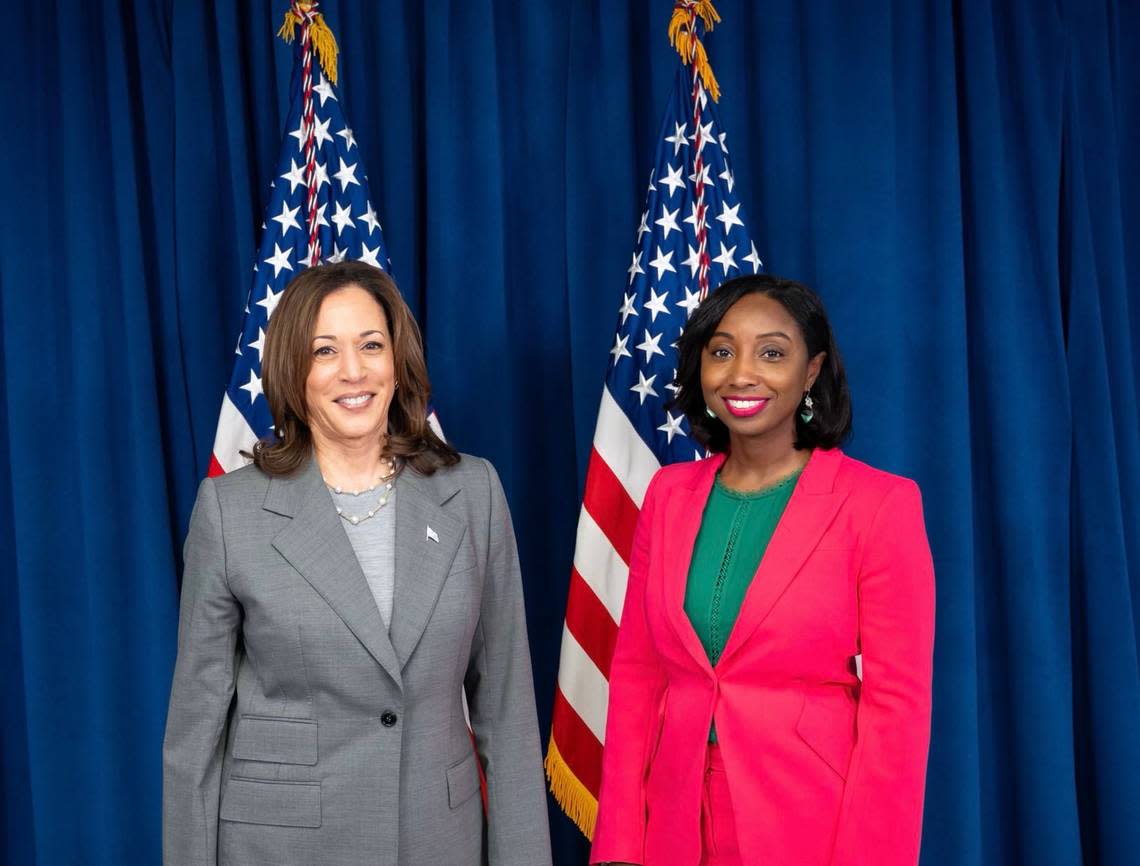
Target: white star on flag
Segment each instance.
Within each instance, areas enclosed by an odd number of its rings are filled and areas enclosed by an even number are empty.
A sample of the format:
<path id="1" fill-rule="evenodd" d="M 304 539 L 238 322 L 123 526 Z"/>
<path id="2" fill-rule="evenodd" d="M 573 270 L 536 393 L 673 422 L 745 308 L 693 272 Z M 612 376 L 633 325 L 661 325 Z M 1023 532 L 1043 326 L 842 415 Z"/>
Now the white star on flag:
<path id="1" fill-rule="evenodd" d="M 670 212 L 666 205 L 662 204 L 662 215 L 659 219 L 655 220 L 655 224 L 661 226 L 663 231 L 662 238 L 667 239 L 671 231 L 680 231 L 677 221 L 677 216 L 679 212 L 679 208 Z"/>
<path id="2" fill-rule="evenodd" d="M 248 344 L 249 349 L 250 348 L 257 350 L 259 361 L 262 354 L 264 343 L 265 334 L 264 329 L 259 328 L 258 339 Z"/>
<path id="3" fill-rule="evenodd" d="M 340 202 L 335 202 L 335 212 L 332 218 L 333 223 L 336 225 L 338 232 L 342 233 L 354 225 L 351 215 L 351 206 Z"/>
<path id="4" fill-rule="evenodd" d="M 300 207 L 289 209 L 287 201 L 283 201 L 281 213 L 276 216 L 272 217 L 273 221 L 278 222 L 281 227 L 281 232 L 283 237 L 292 227 L 300 230 L 300 225 L 296 218 L 299 211 Z"/>
<path id="5" fill-rule="evenodd" d="M 684 418 L 683 414 L 676 416 L 669 412 L 666 412 L 666 422 L 655 429 L 664 432 L 667 436 L 670 444 L 674 436 L 682 432 L 681 427 Z"/>
<path id="6" fill-rule="evenodd" d="M 359 183 L 355 176 L 355 171 L 358 164 L 347 165 L 343 157 L 339 157 L 340 167 L 338 171 L 333 175 L 341 185 L 342 193 L 350 185 Z"/>
<path id="7" fill-rule="evenodd" d="M 711 121 L 707 124 L 700 125 L 700 145 L 697 149 L 698 154 L 702 153 L 705 146 L 709 143 L 712 136 L 711 128 L 712 129 L 713 124 Z M 694 134 L 689 136 L 689 140 L 696 144 L 697 135 L 695 131 Z"/>
<path id="8" fill-rule="evenodd" d="M 663 334 L 652 335 L 648 330 L 645 333 L 645 339 L 636 348 L 645 353 L 645 362 L 649 363 L 655 353 L 664 356 L 664 351 L 658 347 Z"/>
<path id="9" fill-rule="evenodd" d="M 636 253 L 632 254 L 632 262 L 627 272 L 629 276 L 629 282 L 631 283 L 636 275 L 645 273 L 640 264 L 643 251 L 638 250 Z"/>
<path id="10" fill-rule="evenodd" d="M 688 146 L 685 133 L 686 128 L 686 124 L 679 123 L 675 123 L 675 130 L 673 135 L 665 137 L 665 141 L 674 144 L 674 156 L 676 156 L 682 146 Z"/>
<path id="11" fill-rule="evenodd" d="M 655 322 L 658 314 L 664 314 L 668 312 L 666 301 L 669 293 L 666 291 L 659 294 L 651 288 L 650 293 L 651 298 L 642 305 L 644 309 L 651 311 L 651 322 Z"/>
<path id="12" fill-rule="evenodd" d="M 657 277 L 659 281 L 665 272 L 675 272 L 675 268 L 671 262 L 673 251 L 670 251 L 666 254 L 659 245 L 657 248 L 657 257 L 648 264 L 657 270 Z"/>
<path id="13" fill-rule="evenodd" d="M 346 127 L 336 133 L 343 138 L 345 142 L 345 147 L 346 151 L 351 150 L 356 144 L 355 138 L 352 129 Z"/>
<path id="14" fill-rule="evenodd" d="M 335 101 L 338 101 L 330 85 L 323 75 L 319 75 L 319 83 L 312 89 L 320 96 L 321 106 L 323 107 L 327 99 L 331 98 Z"/>
<path id="15" fill-rule="evenodd" d="M 331 122 L 331 118 L 327 118 L 322 122 L 318 120 L 314 125 L 314 135 L 315 143 L 318 148 L 322 146 L 324 142 L 332 140 L 332 135 L 328 130 L 329 126 Z"/>
<path id="16" fill-rule="evenodd" d="M 362 245 L 362 252 L 359 260 L 378 268 L 383 268 L 378 258 L 380 248 L 378 245 L 375 249 L 371 249 L 366 245 Z"/>
<path id="17" fill-rule="evenodd" d="M 272 317 L 274 311 L 284 290 L 274 292 L 271 287 L 267 289 L 265 297 L 256 303 L 265 309 L 267 319 Z"/>
<path id="18" fill-rule="evenodd" d="M 648 212 L 647 210 L 642 214 L 637 236 L 638 240 L 640 240 L 641 235 L 645 233 L 649 233 L 650 230 L 647 224 Z"/>
<path id="19" fill-rule="evenodd" d="M 637 316 L 638 314 L 634 306 L 634 295 L 630 294 L 625 294 L 622 305 L 619 310 L 622 326 L 630 315 Z"/>
<path id="20" fill-rule="evenodd" d="M 699 292 L 691 290 L 686 287 L 684 290 L 685 294 L 685 299 L 676 303 L 676 306 L 680 307 L 686 311 L 686 320 L 691 316 L 694 310 L 699 306 L 700 302 Z"/>
<path id="21" fill-rule="evenodd" d="M 643 404 L 647 396 L 658 396 L 657 392 L 652 386 L 657 374 L 649 376 L 647 379 L 639 369 L 638 374 L 639 382 L 635 385 L 631 386 L 630 390 L 638 394 L 641 402 Z"/>
<path id="22" fill-rule="evenodd" d="M 380 226 L 379 222 L 373 209 L 369 201 L 365 213 L 358 218 L 369 227 L 369 235 L 376 231 Z"/>
<path id="23" fill-rule="evenodd" d="M 720 255 L 711 259 L 721 265 L 723 271 L 726 277 L 731 268 L 739 268 L 735 261 L 734 256 L 736 249 L 736 245 L 726 249 L 724 242 L 720 241 Z"/>
<path id="24" fill-rule="evenodd" d="M 689 254 L 687 258 L 681 264 L 690 267 L 690 277 L 696 276 L 700 266 L 700 261 L 699 250 L 691 245 L 687 245 Z"/>
<path id="25" fill-rule="evenodd" d="M 250 395 L 250 403 L 256 400 L 257 396 L 263 394 L 261 378 L 251 371 L 249 380 L 246 384 L 241 386 L 242 389 L 247 391 Z"/>
<path id="26" fill-rule="evenodd" d="M 755 246 L 754 242 L 750 241 L 750 254 L 744 257 L 744 261 L 748 262 L 753 265 L 753 273 L 758 273 L 763 266 L 763 262 L 760 258 Z"/>
<path id="27" fill-rule="evenodd" d="M 633 357 L 626 347 L 630 335 L 621 336 L 615 334 L 615 343 L 610 352 L 613 357 L 613 363 L 617 363 L 622 357 Z"/>
<path id="28" fill-rule="evenodd" d="M 281 270 L 284 269 L 292 271 L 293 267 L 289 260 L 290 256 L 291 248 L 282 249 L 279 245 L 274 244 L 275 251 L 274 255 L 264 260 L 264 263 L 274 266 L 274 277 L 279 276 Z"/>
<path id="29" fill-rule="evenodd" d="M 718 175 L 718 177 L 726 182 L 726 186 L 730 194 L 733 190 L 734 186 L 734 177 L 732 174 L 730 169 L 726 166 L 725 170 Z"/>
<path id="30" fill-rule="evenodd" d="M 671 199 L 678 188 L 684 188 L 685 182 L 682 176 L 682 165 L 674 167 L 670 166 L 667 170 L 667 176 L 659 182 L 669 187 L 669 195 Z"/>
<path id="31" fill-rule="evenodd" d="M 295 191 L 298 185 L 304 187 L 306 184 L 305 175 L 303 166 L 296 164 L 296 161 L 291 160 L 291 168 L 289 172 L 280 176 L 280 178 L 290 181 L 290 192 Z"/>
<path id="32" fill-rule="evenodd" d="M 722 202 L 722 213 L 715 218 L 723 223 L 726 236 L 731 231 L 734 225 L 743 226 L 743 222 L 738 218 L 737 214 L 742 204 L 738 203 L 731 208 L 727 202 Z"/>
<path id="33" fill-rule="evenodd" d="M 707 186 L 715 186 L 714 182 L 710 178 L 710 174 L 711 164 L 706 163 L 702 166 L 700 174 L 701 182 Z M 697 184 L 697 174 L 695 171 L 689 175 L 689 180 Z"/>

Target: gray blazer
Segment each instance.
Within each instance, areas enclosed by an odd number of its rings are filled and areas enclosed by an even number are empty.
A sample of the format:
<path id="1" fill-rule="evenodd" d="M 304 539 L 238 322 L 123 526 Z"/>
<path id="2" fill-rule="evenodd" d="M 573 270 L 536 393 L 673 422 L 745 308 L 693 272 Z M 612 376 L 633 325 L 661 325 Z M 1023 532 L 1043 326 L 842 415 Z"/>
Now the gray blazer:
<path id="1" fill-rule="evenodd" d="M 390 631 L 385 626 L 314 460 L 290 478 L 271 478 L 251 466 L 201 484 L 186 544 L 177 657 L 164 742 L 163 835 L 166 866 L 283 866 L 287 864 L 333 866 L 542 866 L 550 863 L 549 832 L 520 576 L 514 534 L 501 484 L 489 462 L 465 455 L 459 464 L 424 477 L 406 467 L 397 482 L 395 596 Z M 481 804 L 476 752 L 488 779 L 488 814 Z M 474 751 L 462 710 L 461 689 L 466 692 L 476 743 Z"/>

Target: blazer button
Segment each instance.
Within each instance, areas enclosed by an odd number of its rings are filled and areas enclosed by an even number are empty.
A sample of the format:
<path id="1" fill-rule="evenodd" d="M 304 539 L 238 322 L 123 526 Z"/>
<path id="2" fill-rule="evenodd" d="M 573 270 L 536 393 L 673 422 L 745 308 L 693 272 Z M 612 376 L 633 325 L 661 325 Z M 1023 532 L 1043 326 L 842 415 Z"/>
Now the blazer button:
<path id="1" fill-rule="evenodd" d="M 380 718 L 381 724 L 386 727 L 392 727 L 397 724 L 398 719 L 397 715 L 391 711 L 384 711 Z"/>

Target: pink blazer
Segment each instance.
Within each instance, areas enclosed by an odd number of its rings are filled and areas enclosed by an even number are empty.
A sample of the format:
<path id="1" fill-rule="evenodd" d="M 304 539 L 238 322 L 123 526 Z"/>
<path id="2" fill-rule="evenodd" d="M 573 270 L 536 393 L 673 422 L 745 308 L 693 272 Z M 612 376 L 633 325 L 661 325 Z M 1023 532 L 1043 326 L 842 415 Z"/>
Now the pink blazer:
<path id="1" fill-rule="evenodd" d="M 770 866 L 914 866 L 918 859 L 930 722 L 935 583 L 918 488 L 912 481 L 878 471 L 833 449 L 812 454 L 753 580 L 719 663 L 713 668 L 682 607 L 687 573 L 703 509 L 723 456 L 661 468 L 649 486 L 636 529 L 627 594 L 610 677 L 611 687 L 598 815 L 590 862 L 624 861 L 651 866 L 695 866 L 699 863 L 701 798 L 708 732 L 713 719 L 724 758 L 743 863 Z M 862 653 L 862 682 L 857 678 L 853 656 Z"/>

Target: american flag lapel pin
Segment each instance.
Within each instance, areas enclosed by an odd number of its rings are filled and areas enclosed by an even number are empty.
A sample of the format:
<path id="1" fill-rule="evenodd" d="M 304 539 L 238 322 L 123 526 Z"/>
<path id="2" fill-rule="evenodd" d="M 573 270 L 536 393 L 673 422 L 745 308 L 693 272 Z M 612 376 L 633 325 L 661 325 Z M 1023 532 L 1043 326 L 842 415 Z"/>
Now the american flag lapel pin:
<path id="1" fill-rule="evenodd" d="M 439 544 L 439 537 L 437 533 L 429 525 L 426 530 L 426 536 L 425 540 L 429 540 Z"/>

